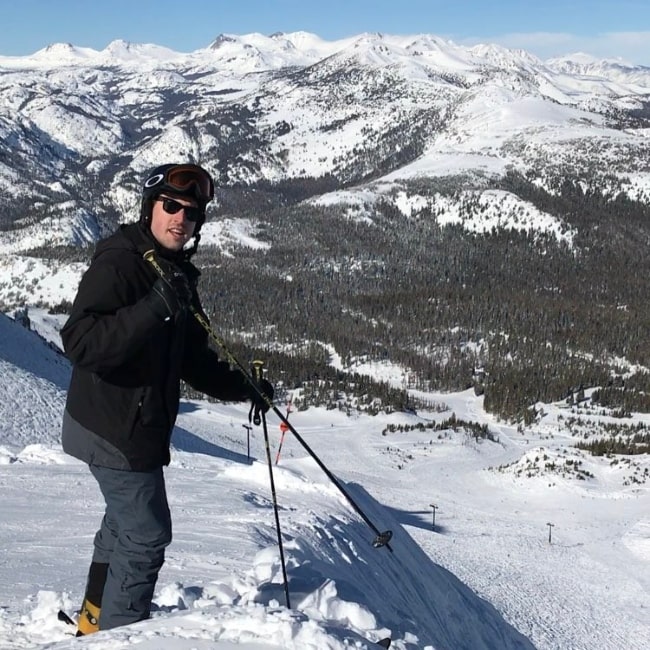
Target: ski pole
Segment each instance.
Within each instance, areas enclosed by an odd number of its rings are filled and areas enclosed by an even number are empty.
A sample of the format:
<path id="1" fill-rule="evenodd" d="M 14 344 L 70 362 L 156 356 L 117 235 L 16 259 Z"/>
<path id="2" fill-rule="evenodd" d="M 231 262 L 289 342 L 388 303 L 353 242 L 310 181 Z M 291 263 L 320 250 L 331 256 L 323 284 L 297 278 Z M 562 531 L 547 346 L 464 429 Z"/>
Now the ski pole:
<path id="1" fill-rule="evenodd" d="M 281 432 L 281 436 L 276 456 L 275 462 L 276 466 L 278 464 L 285 435 L 288 430 L 287 425 L 283 422 L 281 422 L 280 425 Z M 287 404 L 286 413 L 287 420 L 291 411 L 291 396 Z"/>
<path id="2" fill-rule="evenodd" d="M 279 418 L 326 475 L 373 532 L 376 536 L 372 543 L 373 547 L 377 548 L 385 546 L 389 551 L 393 552 L 389 543 L 392 536 L 392 530 L 381 531 L 376 527 L 345 489 L 340 482 L 324 464 L 298 432 L 288 420 L 259 387 L 252 376 L 230 350 L 224 339 L 217 334 L 211 327 L 207 319 L 190 304 L 189 310 L 197 321 L 206 332 L 211 340 L 220 348 L 231 365 L 239 371 L 256 393 Z M 160 277 L 165 278 L 165 273 L 156 258 L 154 249 L 144 252 L 143 258 L 150 263 Z"/>
<path id="3" fill-rule="evenodd" d="M 259 409 L 264 436 L 266 453 L 269 472 L 270 482 L 278 543 L 280 555 L 284 584 L 284 588 L 287 609 L 291 609 L 287 575 L 280 525 L 278 508 L 271 457 L 267 424 L 265 410 Z M 252 375 L 258 387 L 262 378 L 263 361 L 255 359 L 252 363 Z"/>

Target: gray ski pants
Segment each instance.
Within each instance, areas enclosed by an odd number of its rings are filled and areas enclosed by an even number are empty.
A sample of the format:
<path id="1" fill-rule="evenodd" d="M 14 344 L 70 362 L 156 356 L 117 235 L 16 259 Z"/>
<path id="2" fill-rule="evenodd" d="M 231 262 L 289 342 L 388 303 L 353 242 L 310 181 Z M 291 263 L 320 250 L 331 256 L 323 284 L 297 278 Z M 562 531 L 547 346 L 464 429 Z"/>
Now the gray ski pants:
<path id="1" fill-rule="evenodd" d="M 91 465 L 90 470 L 97 481 L 106 503 L 105 513 L 100 528 L 95 536 L 93 562 L 109 564 L 101 605 L 99 628 L 105 630 L 143 620 L 149 617 L 153 595 L 159 572 L 164 562 L 165 550 L 172 538 L 171 520 L 162 467 L 148 472 L 125 471 Z"/>

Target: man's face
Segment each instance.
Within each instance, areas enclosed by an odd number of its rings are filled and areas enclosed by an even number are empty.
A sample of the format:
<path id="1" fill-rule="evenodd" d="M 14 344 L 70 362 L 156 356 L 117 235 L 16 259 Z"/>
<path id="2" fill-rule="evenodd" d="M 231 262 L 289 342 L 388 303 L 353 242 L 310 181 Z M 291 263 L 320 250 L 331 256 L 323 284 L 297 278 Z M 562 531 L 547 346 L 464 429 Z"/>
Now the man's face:
<path id="1" fill-rule="evenodd" d="M 188 220 L 185 209 L 180 209 L 179 206 L 194 208 L 198 207 L 196 201 L 190 198 L 163 194 L 156 198 L 153 204 L 150 229 L 154 237 L 162 247 L 174 251 L 180 251 L 193 234 L 196 226 L 195 221 Z"/>

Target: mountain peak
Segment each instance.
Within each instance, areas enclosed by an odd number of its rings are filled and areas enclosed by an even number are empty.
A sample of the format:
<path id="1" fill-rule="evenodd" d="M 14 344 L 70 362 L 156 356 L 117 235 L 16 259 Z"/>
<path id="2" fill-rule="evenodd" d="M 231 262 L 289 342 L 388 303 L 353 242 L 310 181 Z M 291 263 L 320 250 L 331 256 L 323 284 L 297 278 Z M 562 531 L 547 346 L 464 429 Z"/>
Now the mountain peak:
<path id="1" fill-rule="evenodd" d="M 478 58 L 487 60 L 491 63 L 501 67 L 507 68 L 523 66 L 539 66 L 544 63 L 537 57 L 526 50 L 513 48 L 513 49 L 497 44 L 480 44 L 470 47 L 469 51 Z"/>
<path id="2" fill-rule="evenodd" d="M 218 49 L 224 45 L 230 43 L 235 43 L 239 40 L 237 36 L 229 34 L 221 33 L 214 40 L 208 47 L 207 49 L 212 50 Z"/>
<path id="3" fill-rule="evenodd" d="M 24 57 L 55 65 L 58 64 L 67 64 L 77 62 L 85 62 L 96 57 L 98 52 L 92 48 L 80 47 L 67 42 L 59 42 L 50 44 L 34 53 L 31 57 Z"/>
<path id="4" fill-rule="evenodd" d="M 59 42 L 55 43 L 48 44 L 44 50 L 44 51 L 52 53 L 57 52 L 67 52 L 74 51 L 75 47 L 71 43 L 67 42 Z"/>

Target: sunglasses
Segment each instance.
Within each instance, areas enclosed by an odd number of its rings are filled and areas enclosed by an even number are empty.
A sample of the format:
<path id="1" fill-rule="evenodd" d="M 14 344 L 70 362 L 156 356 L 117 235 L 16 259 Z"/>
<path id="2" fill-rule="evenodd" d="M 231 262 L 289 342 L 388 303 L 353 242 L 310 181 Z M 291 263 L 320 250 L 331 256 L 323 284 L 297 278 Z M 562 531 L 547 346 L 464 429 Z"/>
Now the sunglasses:
<path id="1" fill-rule="evenodd" d="M 183 204 L 173 199 L 160 197 L 162 198 L 156 199 L 161 202 L 164 211 L 169 214 L 175 214 L 184 209 L 185 216 L 189 222 L 197 222 L 203 219 L 205 215 L 203 210 L 199 207 L 189 206 Z"/>

